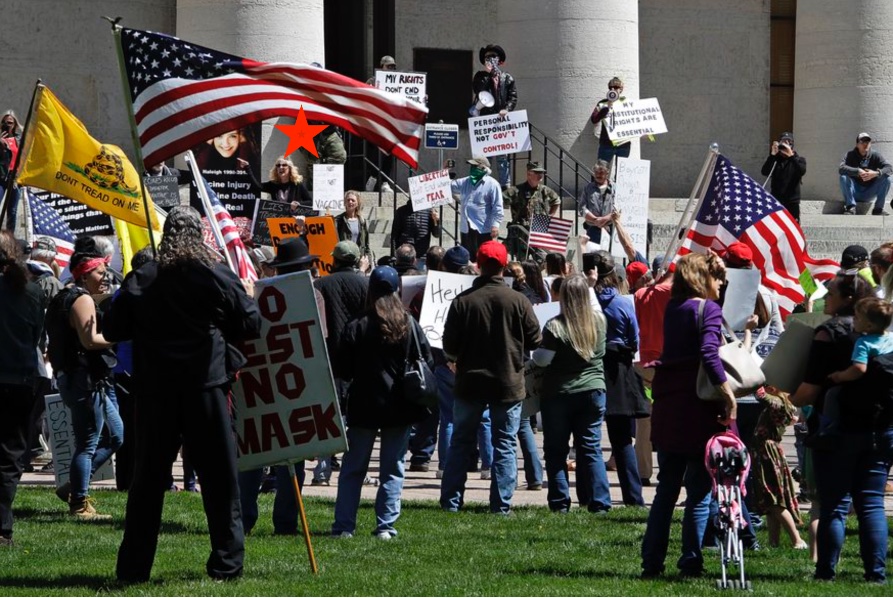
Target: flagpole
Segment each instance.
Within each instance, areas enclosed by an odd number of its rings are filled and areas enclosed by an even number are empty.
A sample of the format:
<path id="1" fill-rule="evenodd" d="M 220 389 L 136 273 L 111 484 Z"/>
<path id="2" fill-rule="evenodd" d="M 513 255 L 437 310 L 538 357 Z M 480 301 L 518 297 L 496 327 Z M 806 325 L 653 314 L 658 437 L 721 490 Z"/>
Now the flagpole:
<path id="1" fill-rule="evenodd" d="M 205 211 L 205 214 L 217 242 L 230 269 L 238 275 L 239 273 L 234 264 L 230 255 L 218 222 L 205 187 L 205 180 L 199 171 L 192 152 L 193 151 L 189 150 L 185 154 L 185 159 L 191 170 L 193 177 L 193 183 L 196 185 L 198 193 Z"/>
<path id="2" fill-rule="evenodd" d="M 126 73 L 121 36 L 122 27 L 118 24 L 120 17 L 113 20 L 107 17 L 101 17 L 110 22 L 115 40 L 115 44 L 124 95 L 126 102 L 132 137 L 138 168 L 139 179 L 149 239 L 153 252 L 153 256 L 157 257 L 157 248 L 152 227 L 152 220 L 149 208 L 149 204 L 145 183 L 146 172 L 133 108 L 133 101 Z"/>
<path id="3" fill-rule="evenodd" d="M 25 227 L 25 239 L 29 246 L 33 245 L 34 238 L 33 219 L 30 205 L 32 205 L 29 198 L 30 190 L 24 190 L 25 196 L 25 200 L 22 205 L 24 211 Z"/>
<path id="4" fill-rule="evenodd" d="M 40 96 L 44 87 L 41 82 L 43 80 L 39 79 L 35 83 L 35 88 L 32 95 L 32 100 L 23 126 L 22 137 L 22 145 L 19 150 L 14 168 L 8 172 L 3 197 L 0 201 L 0 229 L 5 220 L 8 210 L 7 198 L 11 187 L 17 177 L 21 165 L 27 155 L 25 150 L 30 151 L 30 146 L 33 139 L 33 132 L 30 131 L 30 124 L 33 112 L 36 105 L 40 100 Z M 13 223 L 13 230 L 15 227 L 15 223 Z"/>
<path id="5" fill-rule="evenodd" d="M 719 144 L 713 143 L 710 147 L 703 166 L 690 195 L 677 227 L 677 231 L 664 254 L 661 272 L 666 271 L 669 266 L 669 261 L 675 254 L 682 243 L 693 219 L 699 211 L 707 189 L 707 181 L 719 154 Z M 692 210 L 692 205 L 696 198 L 697 202 Z"/>

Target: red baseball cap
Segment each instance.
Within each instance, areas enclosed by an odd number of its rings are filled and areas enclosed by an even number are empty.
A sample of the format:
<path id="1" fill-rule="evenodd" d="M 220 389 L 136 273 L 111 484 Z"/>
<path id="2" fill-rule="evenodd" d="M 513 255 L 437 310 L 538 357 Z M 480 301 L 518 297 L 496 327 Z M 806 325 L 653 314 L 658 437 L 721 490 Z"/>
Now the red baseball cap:
<path id="1" fill-rule="evenodd" d="M 650 270 L 647 265 L 641 262 L 635 261 L 627 265 L 626 272 L 628 284 L 630 288 L 634 287 L 638 280 Z"/>
<path id="2" fill-rule="evenodd" d="M 506 247 L 501 243 L 494 240 L 490 240 L 480 245 L 476 258 L 477 264 L 482 265 L 489 259 L 495 260 L 503 267 L 507 264 L 508 258 Z"/>
<path id="3" fill-rule="evenodd" d="M 730 267 L 743 268 L 750 268 L 753 264 L 753 253 L 750 247 L 740 242 L 735 242 L 728 246 L 721 256 Z"/>

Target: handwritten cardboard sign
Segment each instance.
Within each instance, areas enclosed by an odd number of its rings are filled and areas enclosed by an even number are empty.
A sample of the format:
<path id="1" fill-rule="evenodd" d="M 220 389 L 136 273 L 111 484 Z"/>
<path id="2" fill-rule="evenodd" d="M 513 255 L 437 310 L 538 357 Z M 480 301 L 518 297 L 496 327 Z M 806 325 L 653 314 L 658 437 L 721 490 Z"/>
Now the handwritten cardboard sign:
<path id="1" fill-rule="evenodd" d="M 452 301 L 464 290 L 471 287 L 473 282 L 476 277 L 472 275 L 463 275 L 437 271 L 430 271 L 427 276 L 427 281 L 419 323 L 426 335 L 431 346 L 442 349 L 442 338 L 445 321 Z"/>
<path id="2" fill-rule="evenodd" d="M 320 212 L 330 212 L 343 211 L 344 181 L 344 164 L 313 164 L 313 207 Z"/>
<path id="3" fill-rule="evenodd" d="M 530 151 L 531 147 L 528 118 L 526 110 L 508 112 L 506 118 L 502 119 L 499 115 L 491 115 L 468 118 L 471 145 L 472 155 L 495 156 Z"/>
<path id="4" fill-rule="evenodd" d="M 621 218 L 622 225 L 632 240 L 634 249 L 643 255 L 647 256 L 647 235 L 648 209 L 650 185 L 650 161 L 627 158 L 617 158 L 617 175 L 614 202 L 615 208 L 622 213 Z M 611 251 L 614 256 L 621 259 L 628 259 L 617 238 L 615 232 Z"/>
<path id="5" fill-rule="evenodd" d="M 395 93 L 403 96 L 411 100 L 424 105 L 426 96 L 426 88 L 427 74 L 419 72 L 407 72 L 384 70 L 376 70 L 375 75 L 375 87 L 391 93 Z"/>
<path id="6" fill-rule="evenodd" d="M 449 170 L 443 169 L 408 178 L 409 189 L 413 207 L 413 212 L 432 208 L 449 203 L 453 200 L 451 189 L 451 180 L 449 176 Z"/>
<path id="7" fill-rule="evenodd" d="M 647 98 L 635 100 L 631 99 L 615 102 L 612 108 L 613 117 L 605 119 L 605 126 L 607 127 L 609 139 L 614 142 L 629 141 L 643 136 L 660 134 L 668 131 L 657 98 Z"/>
<path id="8" fill-rule="evenodd" d="M 261 329 L 257 337 L 243 342 L 239 348 L 248 360 L 232 390 L 237 416 L 235 422 L 239 456 L 238 467 L 243 471 L 280 463 L 290 463 L 317 456 L 333 454 L 347 450 L 346 436 L 322 331 L 310 273 L 299 272 L 258 281 L 255 287 L 255 294 L 262 319 Z"/>

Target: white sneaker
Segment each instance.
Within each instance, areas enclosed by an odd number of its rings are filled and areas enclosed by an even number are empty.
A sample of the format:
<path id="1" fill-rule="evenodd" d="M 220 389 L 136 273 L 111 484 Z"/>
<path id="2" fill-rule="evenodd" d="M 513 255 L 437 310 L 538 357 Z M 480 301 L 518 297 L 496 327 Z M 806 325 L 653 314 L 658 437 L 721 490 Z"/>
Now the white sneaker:
<path id="1" fill-rule="evenodd" d="M 365 191 L 370 192 L 374 191 L 374 188 L 377 181 L 376 177 L 372 176 L 370 176 L 367 180 L 366 184 L 365 185 Z"/>
<path id="2" fill-rule="evenodd" d="M 374 478 L 367 476 L 364 479 L 363 484 L 369 486 L 377 487 L 380 483 L 378 478 Z"/>
<path id="3" fill-rule="evenodd" d="M 441 469 L 437 469 L 435 473 L 436 480 L 437 479 L 442 479 L 444 475 L 444 470 Z"/>
<path id="4" fill-rule="evenodd" d="M 386 531 L 382 531 L 375 534 L 375 538 L 382 540 L 391 540 L 393 536 L 388 532 Z"/>
<path id="5" fill-rule="evenodd" d="M 480 474 L 480 479 L 485 480 L 490 480 L 491 478 L 491 470 L 489 469 L 481 469 Z"/>
<path id="6" fill-rule="evenodd" d="M 393 191 L 388 182 L 384 182 L 381 186 L 381 192 L 384 194 L 391 194 L 394 192 Z"/>
<path id="7" fill-rule="evenodd" d="M 353 536 L 353 534 L 349 532 L 345 531 L 338 533 L 333 532 L 331 535 L 332 538 L 341 539 L 345 539 L 354 537 Z"/>

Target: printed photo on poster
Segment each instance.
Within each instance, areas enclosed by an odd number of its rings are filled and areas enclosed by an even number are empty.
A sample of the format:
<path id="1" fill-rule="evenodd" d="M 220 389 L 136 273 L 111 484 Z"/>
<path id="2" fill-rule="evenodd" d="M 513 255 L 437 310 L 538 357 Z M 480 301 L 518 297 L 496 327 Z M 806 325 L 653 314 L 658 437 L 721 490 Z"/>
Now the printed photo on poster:
<path id="1" fill-rule="evenodd" d="M 239 169 L 239 159 L 247 161 L 255 177 L 259 180 L 261 166 L 260 137 L 261 123 L 253 125 L 221 134 L 198 145 L 192 149 L 200 172 L 207 181 L 240 229 L 250 231 L 250 223 L 259 194 L 254 188 L 248 170 Z M 197 192 L 193 186 L 190 192 L 190 204 L 204 214 Z"/>

